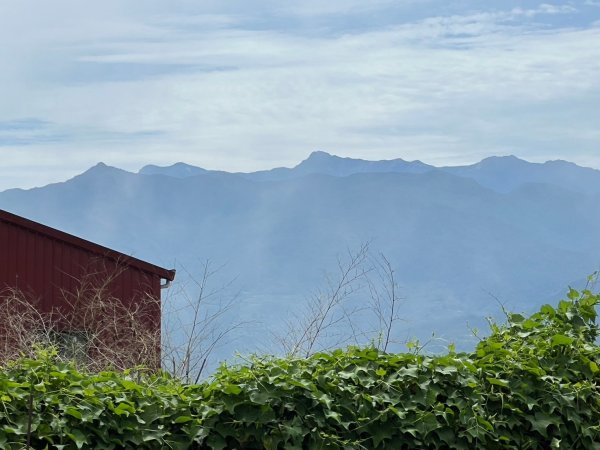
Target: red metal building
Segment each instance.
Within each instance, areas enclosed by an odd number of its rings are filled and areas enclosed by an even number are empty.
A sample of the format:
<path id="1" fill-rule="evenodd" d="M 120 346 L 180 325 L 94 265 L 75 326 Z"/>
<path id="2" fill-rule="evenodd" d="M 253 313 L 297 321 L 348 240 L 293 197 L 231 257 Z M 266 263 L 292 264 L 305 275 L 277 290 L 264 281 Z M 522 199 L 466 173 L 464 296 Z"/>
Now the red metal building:
<path id="1" fill-rule="evenodd" d="M 128 306 L 138 302 L 146 302 L 150 298 L 157 300 L 142 308 L 150 318 L 148 326 L 153 327 L 160 333 L 160 298 L 161 288 L 166 286 L 175 278 L 175 270 L 168 270 L 16 215 L 0 210 L 0 294 L 8 289 L 16 289 L 28 295 L 36 298 L 39 309 L 45 312 L 72 306 L 67 299 L 81 289 L 82 281 L 93 277 L 99 281 L 104 277 L 112 277 L 108 287 L 110 294 Z"/>

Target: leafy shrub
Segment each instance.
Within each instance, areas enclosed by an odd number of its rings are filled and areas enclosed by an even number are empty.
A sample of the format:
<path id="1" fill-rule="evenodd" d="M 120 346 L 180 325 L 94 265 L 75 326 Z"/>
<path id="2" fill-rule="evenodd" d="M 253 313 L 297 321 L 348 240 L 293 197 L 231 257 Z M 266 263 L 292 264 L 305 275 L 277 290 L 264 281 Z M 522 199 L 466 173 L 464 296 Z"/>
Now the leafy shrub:
<path id="1" fill-rule="evenodd" d="M 145 375 L 139 372 L 82 374 L 69 365 L 54 361 L 51 352 L 42 352 L 37 359 L 24 359 L 5 367 L 0 376 L 0 448 L 22 448 L 30 438 L 32 448 L 194 448 L 301 449 L 306 448 L 393 449 L 600 449 L 600 404 L 596 309 L 600 297 L 586 290 L 581 293 L 571 290 L 568 299 L 553 307 L 547 304 L 530 317 L 509 313 L 506 325 L 493 325 L 491 335 L 480 342 L 473 353 L 456 353 L 451 347 L 446 355 L 387 354 L 372 348 L 353 348 L 315 355 L 309 358 L 253 358 L 245 365 L 233 367 L 222 366 L 210 381 L 200 385 L 184 385 L 166 375 Z"/>

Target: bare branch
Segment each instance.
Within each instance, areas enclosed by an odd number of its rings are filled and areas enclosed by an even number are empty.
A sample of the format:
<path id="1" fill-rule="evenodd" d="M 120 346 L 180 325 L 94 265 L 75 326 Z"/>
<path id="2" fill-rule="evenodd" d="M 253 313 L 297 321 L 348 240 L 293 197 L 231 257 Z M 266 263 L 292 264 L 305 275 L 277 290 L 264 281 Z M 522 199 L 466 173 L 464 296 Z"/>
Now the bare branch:
<path id="1" fill-rule="evenodd" d="M 295 356 L 299 355 L 310 356 L 315 350 L 321 341 L 330 338 L 336 337 L 332 332 L 337 324 L 345 320 L 352 331 L 351 340 L 356 334 L 355 323 L 350 316 L 355 310 L 343 308 L 344 302 L 361 288 L 360 283 L 366 276 L 370 269 L 364 266 L 368 256 L 369 244 L 365 243 L 355 252 L 348 250 L 347 261 L 338 258 L 337 278 L 327 277 L 327 289 L 316 293 L 308 301 L 304 313 L 290 325 L 286 335 L 279 339 L 281 344 L 288 355 Z M 347 338 L 335 343 L 338 344 L 349 339 Z"/>
<path id="2" fill-rule="evenodd" d="M 208 260 L 203 263 L 199 277 L 194 277 L 186 268 L 182 269 L 189 275 L 189 279 L 198 291 L 192 298 L 190 287 L 183 284 L 163 305 L 164 334 L 163 339 L 163 353 L 164 367 L 186 382 L 195 382 L 200 379 L 209 363 L 212 354 L 219 347 L 227 343 L 232 337 L 234 331 L 248 324 L 248 321 L 234 321 L 227 318 L 238 304 L 239 299 L 238 295 L 231 295 L 227 292 L 234 280 L 232 280 L 220 286 L 212 287 L 213 278 L 224 266 L 213 267 L 212 261 Z"/>
<path id="3" fill-rule="evenodd" d="M 368 282 L 371 299 L 372 308 L 377 318 L 379 325 L 379 345 L 381 350 L 386 352 L 391 342 L 394 323 L 401 319 L 398 314 L 398 310 L 402 299 L 398 295 L 398 286 L 392 265 L 383 253 L 379 253 L 378 257 L 371 259 L 375 276 L 368 278 Z"/>

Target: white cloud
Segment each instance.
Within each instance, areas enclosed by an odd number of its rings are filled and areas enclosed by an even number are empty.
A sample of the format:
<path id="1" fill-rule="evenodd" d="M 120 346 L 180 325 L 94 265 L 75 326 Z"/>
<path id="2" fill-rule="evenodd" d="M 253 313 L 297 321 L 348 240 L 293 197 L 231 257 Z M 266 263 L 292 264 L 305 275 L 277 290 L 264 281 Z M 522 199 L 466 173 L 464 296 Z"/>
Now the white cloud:
<path id="1" fill-rule="evenodd" d="M 524 16 L 529 18 L 541 15 L 569 14 L 577 12 L 577 9 L 569 5 L 562 5 L 540 4 L 537 8 L 531 9 L 526 9 L 519 7 L 513 8 L 510 12 L 497 14 L 499 17 L 503 17 L 509 19 L 515 19 Z"/>
<path id="2" fill-rule="evenodd" d="M 330 0 L 326 1 L 318 0 L 304 0 L 300 2 L 290 2 L 286 3 L 282 2 L 279 7 L 279 11 L 294 15 L 305 16 L 313 16 L 345 14 L 362 14 L 383 9 L 392 6 L 401 6 L 414 4 L 418 0 L 372 0 L 368 1 L 360 0 Z M 419 0 L 425 2 L 428 0 Z"/>
<path id="3" fill-rule="evenodd" d="M 94 4 L 90 12 L 78 6 L 64 18 L 64 7 L 47 19 L 27 17 L 25 39 L 0 49 L 0 64 L 9 69 L 0 74 L 0 122 L 32 117 L 52 124 L 51 129 L 28 134 L 11 131 L 0 151 L 21 168 L 28 159 L 61 165 L 74 161 L 63 170 L 70 174 L 99 160 L 133 170 L 148 162 L 166 164 L 181 160 L 212 168 L 247 170 L 294 164 L 316 148 L 356 157 L 424 159 L 434 163 L 474 161 L 491 153 L 515 153 L 525 157 L 540 150 L 560 154 L 561 147 L 570 151 L 565 159 L 592 161 L 600 140 L 593 132 L 600 113 L 590 106 L 590 99 L 600 98 L 599 28 L 545 27 L 522 18 L 574 13 L 569 5 L 542 4 L 536 8 L 429 17 L 421 20 L 332 34 L 285 32 L 278 28 L 248 26 L 248 16 L 220 12 L 216 6 L 206 7 L 208 15 L 176 12 L 166 15 L 152 1 L 140 11 L 111 1 L 106 8 Z M 16 26 L 0 27 L 0 39 L 17 32 Z M 327 6 L 357 8 L 359 3 L 339 1 Z M 10 13 L 3 22 L 14 22 L 25 10 Z M 131 76 L 121 80 L 113 74 L 127 70 Z M 14 138 L 29 139 L 26 147 L 15 144 Z M 296 14 L 318 14 L 314 11 L 292 11 Z M 32 183 L 24 173 L 23 186 Z M 54 141 L 42 142 L 49 132 Z M 47 151 L 53 158 L 40 158 Z M 59 174 L 49 170 L 50 178 Z"/>

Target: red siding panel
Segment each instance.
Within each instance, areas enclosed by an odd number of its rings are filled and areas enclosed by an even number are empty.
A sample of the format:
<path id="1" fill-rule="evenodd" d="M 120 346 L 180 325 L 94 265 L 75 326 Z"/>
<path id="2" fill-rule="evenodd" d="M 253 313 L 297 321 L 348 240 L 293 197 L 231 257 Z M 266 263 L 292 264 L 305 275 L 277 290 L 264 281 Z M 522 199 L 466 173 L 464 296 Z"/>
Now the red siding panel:
<path id="1" fill-rule="evenodd" d="M 7 224 L 0 222 L 0 291 L 6 287 L 4 284 L 8 277 L 8 250 L 9 232 L 9 228 Z"/>
<path id="2" fill-rule="evenodd" d="M 155 298 L 160 299 L 161 279 L 173 280 L 175 273 L 84 240 L 19 217 L 0 210 L 0 290 L 7 288 L 18 288 L 40 300 L 40 307 L 46 311 L 67 306 L 64 296 L 64 292 L 73 294 L 84 278 L 105 269 L 104 276 L 109 276 L 117 270 L 121 272 L 110 286 L 111 292 L 125 303 L 140 302 L 149 294 Z M 151 319 L 152 325 L 160 331 L 160 303 L 144 305 Z"/>

